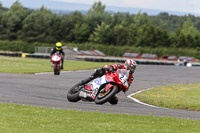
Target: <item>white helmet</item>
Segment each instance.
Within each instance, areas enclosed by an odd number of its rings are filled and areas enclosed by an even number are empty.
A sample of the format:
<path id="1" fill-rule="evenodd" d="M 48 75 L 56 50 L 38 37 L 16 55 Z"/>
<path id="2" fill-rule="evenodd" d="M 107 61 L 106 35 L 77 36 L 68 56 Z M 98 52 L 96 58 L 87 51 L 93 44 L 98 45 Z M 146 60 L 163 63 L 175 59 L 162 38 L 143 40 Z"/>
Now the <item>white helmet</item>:
<path id="1" fill-rule="evenodd" d="M 127 70 L 130 70 L 131 73 L 134 73 L 136 68 L 137 64 L 134 60 L 128 59 L 125 61 L 125 65 L 124 65 Z"/>

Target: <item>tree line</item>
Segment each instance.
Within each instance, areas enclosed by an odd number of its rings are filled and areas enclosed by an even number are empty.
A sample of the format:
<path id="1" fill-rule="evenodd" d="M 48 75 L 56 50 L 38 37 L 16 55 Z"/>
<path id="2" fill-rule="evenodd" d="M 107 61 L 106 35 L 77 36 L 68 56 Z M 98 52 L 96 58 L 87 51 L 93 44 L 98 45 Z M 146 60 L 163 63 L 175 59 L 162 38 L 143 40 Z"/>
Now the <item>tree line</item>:
<path id="1" fill-rule="evenodd" d="M 63 14 L 61 13 L 57 14 L 52 12 L 48 9 L 43 6 L 37 10 L 31 10 L 23 7 L 23 6 L 18 0 L 7 10 L 5 10 L 0 2 L 0 41 L 13 41 L 20 40 L 24 42 L 33 43 L 33 42 L 46 43 L 52 44 L 58 41 L 64 42 L 83 43 L 89 42 L 95 44 L 99 44 L 119 46 L 148 47 L 154 48 L 158 47 L 173 48 L 200 48 L 200 18 L 189 14 L 189 15 L 182 16 L 170 15 L 164 12 L 159 14 L 155 16 L 150 16 L 146 13 L 137 12 L 137 14 L 121 13 L 110 13 L 105 11 L 106 6 L 101 3 L 101 1 L 94 3 L 87 13 L 88 14 L 83 14 L 79 11 L 75 11 L 69 14 Z"/>

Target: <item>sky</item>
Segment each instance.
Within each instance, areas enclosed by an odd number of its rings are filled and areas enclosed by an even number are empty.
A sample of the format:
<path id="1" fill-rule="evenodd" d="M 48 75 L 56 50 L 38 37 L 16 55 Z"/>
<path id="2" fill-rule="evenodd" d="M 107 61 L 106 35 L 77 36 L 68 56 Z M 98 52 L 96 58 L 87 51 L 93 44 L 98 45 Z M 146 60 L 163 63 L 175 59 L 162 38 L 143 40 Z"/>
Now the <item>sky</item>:
<path id="1" fill-rule="evenodd" d="M 172 11 L 189 13 L 191 14 L 196 13 L 200 14 L 200 0 L 101 0 L 101 2 L 107 6 L 118 7 L 137 8 L 150 9 L 168 11 Z M 99 1 L 97 0 L 19 0 L 19 2 L 21 2 L 24 7 L 33 8 L 40 8 L 43 4 L 46 8 L 53 9 L 58 9 L 65 10 L 69 10 L 71 7 L 66 4 L 69 3 L 73 3 L 89 5 L 93 5 L 93 3 Z M 9 7 L 17 0 L 0 0 L 0 1 L 4 7 Z"/>

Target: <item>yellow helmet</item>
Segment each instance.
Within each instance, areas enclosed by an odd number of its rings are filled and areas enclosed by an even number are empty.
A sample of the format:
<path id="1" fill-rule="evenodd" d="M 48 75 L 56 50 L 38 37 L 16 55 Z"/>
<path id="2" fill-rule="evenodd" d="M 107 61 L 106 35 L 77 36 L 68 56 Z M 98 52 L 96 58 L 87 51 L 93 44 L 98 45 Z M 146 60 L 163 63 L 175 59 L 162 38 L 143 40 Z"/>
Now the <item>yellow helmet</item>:
<path id="1" fill-rule="evenodd" d="M 56 44 L 56 48 L 57 50 L 61 50 L 62 44 L 63 43 L 57 42 Z"/>

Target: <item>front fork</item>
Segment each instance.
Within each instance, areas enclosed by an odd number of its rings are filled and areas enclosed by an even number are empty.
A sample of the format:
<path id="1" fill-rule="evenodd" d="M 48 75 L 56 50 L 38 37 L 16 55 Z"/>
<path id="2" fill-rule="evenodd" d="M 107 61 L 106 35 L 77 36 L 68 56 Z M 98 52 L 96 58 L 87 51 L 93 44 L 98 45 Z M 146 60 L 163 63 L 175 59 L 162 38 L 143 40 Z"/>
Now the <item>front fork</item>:
<path id="1" fill-rule="evenodd" d="M 58 64 L 53 64 L 52 62 L 52 68 L 54 69 L 56 66 L 58 70 L 60 67 L 61 69 L 62 63 Z"/>

